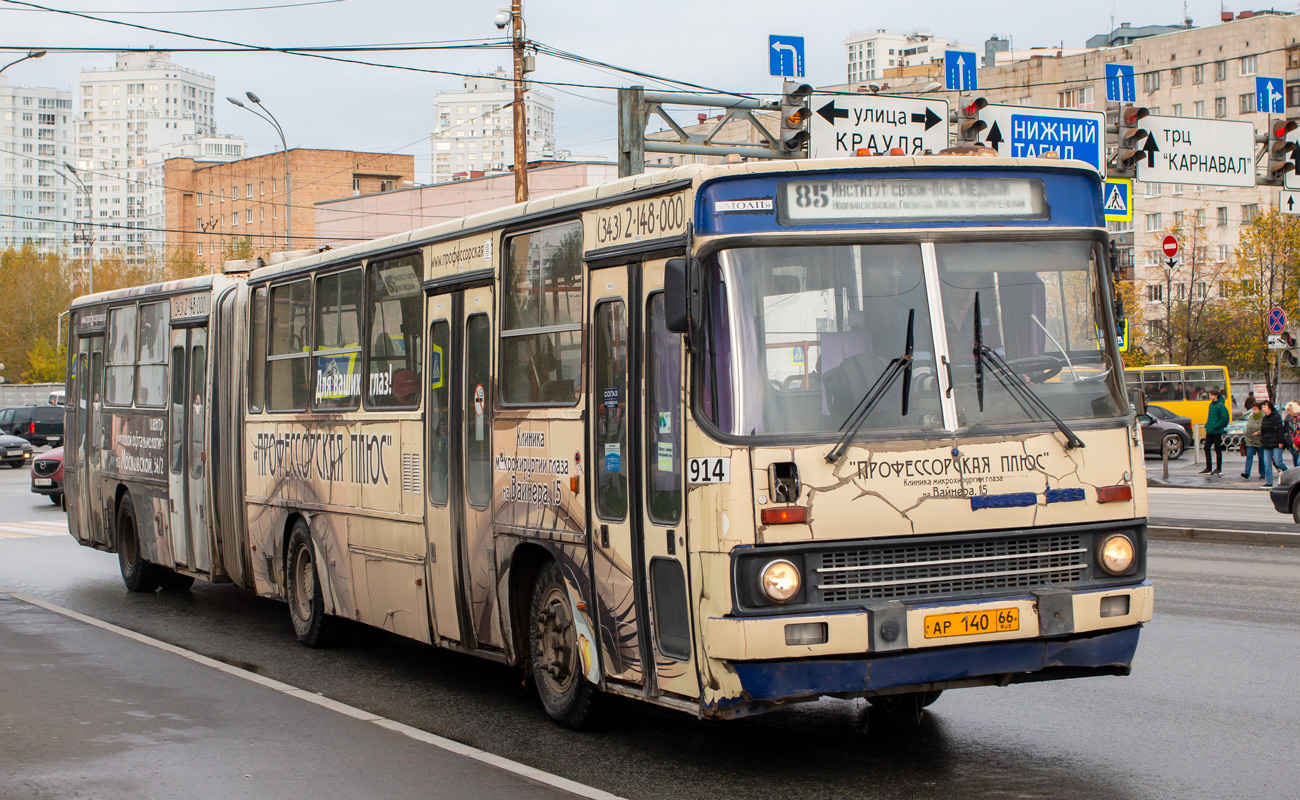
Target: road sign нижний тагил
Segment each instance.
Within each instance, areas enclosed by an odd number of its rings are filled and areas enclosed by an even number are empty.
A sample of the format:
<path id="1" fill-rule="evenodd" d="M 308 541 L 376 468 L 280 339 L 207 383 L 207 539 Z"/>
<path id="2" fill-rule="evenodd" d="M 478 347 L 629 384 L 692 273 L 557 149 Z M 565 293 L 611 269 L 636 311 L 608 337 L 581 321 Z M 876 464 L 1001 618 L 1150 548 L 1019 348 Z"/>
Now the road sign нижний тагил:
<path id="1" fill-rule="evenodd" d="M 945 67 L 946 89 L 960 91 L 972 91 L 978 89 L 978 83 L 976 75 L 977 65 L 975 53 L 970 51 L 945 51 L 944 63 Z"/>
<path id="2" fill-rule="evenodd" d="M 854 156 L 860 148 L 885 155 L 895 148 L 901 149 L 905 155 L 919 155 L 928 150 L 936 153 L 948 146 L 948 104 L 945 100 L 873 95 L 855 96 L 813 95 L 810 107 L 813 111 L 809 129 L 811 158 Z"/>
<path id="3" fill-rule="evenodd" d="M 1178 183 L 1249 188 L 1255 186 L 1255 127 L 1251 122 L 1163 116 L 1148 116 L 1138 121 L 1138 127 L 1149 132 L 1141 147 L 1144 155 L 1137 163 L 1136 177 L 1139 181 L 1155 183 Z"/>
<path id="4" fill-rule="evenodd" d="M 1033 108 L 1013 105 L 987 105 L 979 110 L 980 120 L 986 123 L 981 139 L 1003 156 L 1020 157 L 1038 157 L 1047 152 L 1055 152 L 1060 158 L 1084 161 L 1100 172 L 1104 172 L 1104 134 L 1106 121 L 1104 112 Z"/>
<path id="5" fill-rule="evenodd" d="M 1256 111 L 1268 114 L 1285 114 L 1283 80 L 1279 78 L 1256 76 Z"/>
<path id="6" fill-rule="evenodd" d="M 1105 68 L 1107 101 L 1116 102 L 1135 102 L 1135 85 L 1134 68 L 1130 65 L 1107 64 Z"/>
<path id="7" fill-rule="evenodd" d="M 1133 217 L 1132 192 L 1132 180 L 1120 178 L 1107 178 L 1103 186 L 1103 213 L 1106 221 L 1131 221 Z"/>
<path id="8" fill-rule="evenodd" d="M 770 74 L 774 76 L 798 78 L 804 76 L 804 37 L 769 35 L 769 52 Z"/>

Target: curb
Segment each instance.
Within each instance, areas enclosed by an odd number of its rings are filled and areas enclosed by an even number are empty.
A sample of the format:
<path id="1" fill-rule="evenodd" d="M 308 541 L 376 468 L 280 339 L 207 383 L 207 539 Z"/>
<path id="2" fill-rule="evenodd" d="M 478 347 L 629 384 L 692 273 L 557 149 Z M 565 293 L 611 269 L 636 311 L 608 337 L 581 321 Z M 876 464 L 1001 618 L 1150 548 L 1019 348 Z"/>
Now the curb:
<path id="1" fill-rule="evenodd" d="M 1218 483 L 1185 483 L 1170 481 L 1148 475 L 1147 482 L 1149 487 L 1184 489 L 1200 489 L 1230 491 L 1259 491 L 1263 492 L 1267 489 L 1261 485 L 1251 485 L 1243 482 L 1235 485 Z"/>
<path id="2" fill-rule="evenodd" d="M 1291 547 L 1300 547 L 1300 533 L 1250 530 L 1235 530 L 1162 525 L 1149 525 L 1147 529 L 1148 539 L 1168 541 L 1194 541 L 1215 543 Z"/>

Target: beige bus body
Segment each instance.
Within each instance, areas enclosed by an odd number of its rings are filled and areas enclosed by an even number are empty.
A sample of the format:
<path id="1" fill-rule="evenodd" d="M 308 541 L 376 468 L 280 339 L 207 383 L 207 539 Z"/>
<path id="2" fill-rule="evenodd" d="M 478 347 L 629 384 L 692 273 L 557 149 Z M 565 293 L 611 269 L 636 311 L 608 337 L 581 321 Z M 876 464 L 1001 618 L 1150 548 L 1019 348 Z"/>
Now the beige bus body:
<path id="1" fill-rule="evenodd" d="M 1144 576 L 1146 494 L 1141 443 L 1131 413 L 1075 424 L 1081 448 L 1044 418 L 980 433 L 960 430 L 945 398 L 943 421 L 851 440 L 833 464 L 826 459 L 834 437 L 746 441 L 700 411 L 701 340 L 666 331 L 664 286 L 671 260 L 743 246 L 840 241 L 812 229 L 734 235 L 697 232 L 705 187 L 722 181 L 853 171 L 992 168 L 1080 174 L 1077 164 L 938 157 L 684 167 L 624 180 L 256 270 L 79 298 L 70 320 L 67 489 L 71 530 L 80 543 L 112 552 L 165 587 L 194 578 L 230 582 L 290 603 L 300 636 L 314 637 L 321 622 L 348 620 L 530 669 L 549 687 L 548 711 L 567 724 L 579 723 L 583 687 L 637 697 L 706 717 L 734 717 L 820 696 L 873 696 L 1127 671 L 1138 627 L 1151 618 L 1153 590 Z M 116 309 L 165 300 L 168 304 L 167 404 L 106 405 L 107 369 L 153 376 L 156 353 L 111 356 Z M 756 560 L 803 564 L 801 594 L 787 607 L 765 601 L 751 579 Z M 1139 551 L 1131 579 L 1069 580 L 1050 575 L 1097 576 L 1098 547 L 1114 531 L 1131 538 Z M 941 626 L 984 614 L 1006 623 L 958 636 Z M 794 470 L 796 499 L 781 503 L 773 476 Z M 950 230 L 950 236 L 1016 237 L 1018 228 Z M 802 509 L 800 520 L 764 519 L 773 509 Z M 923 225 L 884 237 L 927 241 Z M 1034 558 L 1042 583 L 1016 582 Z M 968 655 L 959 672 L 940 665 Z M 1103 233 L 1070 228 L 1061 237 Z"/>

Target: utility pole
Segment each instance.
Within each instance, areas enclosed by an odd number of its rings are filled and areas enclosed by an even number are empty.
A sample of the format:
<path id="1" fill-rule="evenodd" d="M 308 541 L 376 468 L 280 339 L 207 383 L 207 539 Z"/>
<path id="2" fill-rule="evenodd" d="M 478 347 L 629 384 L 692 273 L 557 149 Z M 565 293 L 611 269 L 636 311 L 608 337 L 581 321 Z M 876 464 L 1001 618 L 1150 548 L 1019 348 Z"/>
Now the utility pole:
<path id="1" fill-rule="evenodd" d="M 515 202 L 524 202 L 528 200 L 527 163 L 527 115 L 525 106 L 524 33 L 522 10 L 522 0 L 512 0 L 511 13 L 514 64 L 513 68 L 514 84 L 513 122 L 515 173 Z"/>

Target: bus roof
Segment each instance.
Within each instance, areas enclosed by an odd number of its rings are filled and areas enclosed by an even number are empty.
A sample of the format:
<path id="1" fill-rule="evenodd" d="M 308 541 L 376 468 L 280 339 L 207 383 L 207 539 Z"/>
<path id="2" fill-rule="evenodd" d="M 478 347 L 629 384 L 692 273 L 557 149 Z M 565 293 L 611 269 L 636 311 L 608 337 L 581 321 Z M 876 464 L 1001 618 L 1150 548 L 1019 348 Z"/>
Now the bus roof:
<path id="1" fill-rule="evenodd" d="M 120 299 L 164 293 L 180 292 L 197 289 L 211 289 L 215 275 L 208 274 L 199 276 L 113 290 L 78 297 L 70 304 L 70 310 Z"/>
<path id="2" fill-rule="evenodd" d="M 1096 174 L 1095 169 L 1083 162 L 1044 158 L 1012 158 L 955 155 L 951 156 L 882 156 L 865 158 L 809 159 L 749 162 L 717 165 L 685 165 L 638 175 L 528 201 L 429 226 L 258 268 L 250 274 L 249 280 L 259 282 L 281 273 L 321 264 L 354 259 L 374 250 L 392 250 L 408 244 L 417 246 L 455 237 L 461 232 L 505 222 L 518 217 L 570 207 L 577 207 L 630 192 L 681 183 L 697 187 L 710 180 L 732 175 L 790 171 L 820 171 L 869 168 L 882 170 L 917 167 L 934 168 L 988 169 L 999 168 L 1048 169 Z"/>

